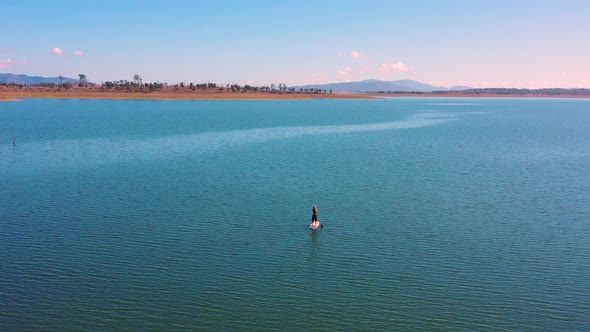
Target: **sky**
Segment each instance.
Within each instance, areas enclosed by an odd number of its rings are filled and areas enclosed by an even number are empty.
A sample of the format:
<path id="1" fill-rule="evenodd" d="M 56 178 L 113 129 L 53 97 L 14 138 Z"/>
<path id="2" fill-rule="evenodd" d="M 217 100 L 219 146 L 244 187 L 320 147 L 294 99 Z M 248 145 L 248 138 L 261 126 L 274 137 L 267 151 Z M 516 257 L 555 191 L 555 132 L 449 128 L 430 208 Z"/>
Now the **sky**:
<path id="1" fill-rule="evenodd" d="M 83 73 L 94 83 L 124 79 L 131 80 L 136 73 L 146 82 L 208 82 L 265 85 L 284 83 L 291 86 L 376 79 L 387 80 L 410 79 L 439 86 L 542 88 L 590 88 L 590 0 L 414 0 L 410 1 L 346 0 L 201 1 L 181 0 L 158 1 L 120 0 L 51 1 L 3 0 L 0 4 L 0 72 L 52 77 L 61 75 L 74 78 Z"/>

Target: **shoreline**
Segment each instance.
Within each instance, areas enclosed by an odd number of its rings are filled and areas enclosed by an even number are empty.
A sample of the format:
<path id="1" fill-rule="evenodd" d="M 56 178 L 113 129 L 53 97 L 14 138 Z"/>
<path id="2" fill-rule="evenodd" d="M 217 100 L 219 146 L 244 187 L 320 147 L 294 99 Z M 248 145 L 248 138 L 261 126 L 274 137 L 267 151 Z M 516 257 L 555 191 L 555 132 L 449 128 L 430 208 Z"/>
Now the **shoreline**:
<path id="1" fill-rule="evenodd" d="M 0 102 L 13 102 L 25 99 L 85 99 L 108 100 L 300 100 L 323 99 L 385 99 L 408 98 L 461 98 L 484 99 L 512 98 L 517 99 L 590 99 L 590 96 L 580 95 L 536 95 L 532 94 L 522 95 L 469 94 L 440 95 L 436 94 L 414 94 L 410 93 L 390 94 L 366 93 L 335 93 L 331 94 L 303 93 L 281 93 L 259 92 L 220 92 L 200 91 L 196 92 L 178 91 L 131 92 L 85 90 L 61 91 L 9 90 L 0 88 Z"/>
<path id="2" fill-rule="evenodd" d="M 590 99 L 590 95 L 536 95 L 532 94 L 520 95 L 507 95 L 485 94 L 457 94 L 449 95 L 427 94 L 413 94 L 409 93 L 407 94 L 393 94 L 389 95 L 385 94 L 369 94 L 377 98 L 389 99 L 402 98 L 461 98 L 484 99 L 536 99 Z"/>
<path id="3" fill-rule="evenodd" d="M 32 90 L 24 91 L 9 91 L 0 89 L 0 102 L 5 101 L 16 101 L 24 99 L 77 99 L 132 100 L 300 100 L 323 99 L 377 99 L 377 96 L 366 94 L 359 94 L 345 93 L 341 94 L 293 93 L 248 92 L 205 92 L 167 91 L 143 92 L 124 92 L 110 91 L 106 92 L 98 91 L 36 91 Z"/>

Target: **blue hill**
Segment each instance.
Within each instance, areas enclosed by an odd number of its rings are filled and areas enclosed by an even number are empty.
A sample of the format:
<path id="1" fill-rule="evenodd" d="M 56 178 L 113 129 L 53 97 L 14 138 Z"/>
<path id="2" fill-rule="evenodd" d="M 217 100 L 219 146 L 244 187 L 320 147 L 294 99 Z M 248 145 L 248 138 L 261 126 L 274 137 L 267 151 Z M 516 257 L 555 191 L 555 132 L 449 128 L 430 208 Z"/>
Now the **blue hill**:
<path id="1" fill-rule="evenodd" d="M 331 90 L 334 92 L 347 92 L 370 93 L 383 91 L 398 92 L 427 92 L 438 91 L 461 90 L 469 89 L 469 87 L 458 87 L 448 88 L 439 86 L 435 86 L 408 79 L 403 80 L 387 81 L 371 79 L 355 82 L 333 83 L 298 86 L 294 87 L 296 89 L 314 89 Z"/>
<path id="2" fill-rule="evenodd" d="M 59 77 L 43 77 L 39 76 L 17 75 L 9 73 L 0 73 L 0 83 L 9 83 L 29 85 L 50 84 L 52 83 L 57 84 L 61 83 Z M 64 77 L 62 83 L 67 83 L 65 82 L 74 83 L 78 83 L 80 80 L 76 79 Z"/>

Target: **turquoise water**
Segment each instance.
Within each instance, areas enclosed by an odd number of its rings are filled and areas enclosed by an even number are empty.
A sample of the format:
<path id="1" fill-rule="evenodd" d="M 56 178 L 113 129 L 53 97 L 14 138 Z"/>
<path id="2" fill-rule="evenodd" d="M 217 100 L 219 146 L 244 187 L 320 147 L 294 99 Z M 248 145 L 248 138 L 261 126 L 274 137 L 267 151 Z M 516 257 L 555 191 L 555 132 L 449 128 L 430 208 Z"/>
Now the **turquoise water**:
<path id="1" fill-rule="evenodd" d="M 261 330 L 334 331 L 338 330 L 413 331 L 442 330 L 542 331 L 586 330 L 590 324 L 590 100 L 545 99 L 388 99 L 378 100 L 246 101 L 160 101 L 30 100 L 0 103 L 0 330 L 5 331 L 125 331 L 200 330 L 231 331 Z M 308 229 L 312 205 L 317 205 L 325 228 L 314 233 Z M 17 144 L 13 147 L 10 127 L 16 127 Z"/>

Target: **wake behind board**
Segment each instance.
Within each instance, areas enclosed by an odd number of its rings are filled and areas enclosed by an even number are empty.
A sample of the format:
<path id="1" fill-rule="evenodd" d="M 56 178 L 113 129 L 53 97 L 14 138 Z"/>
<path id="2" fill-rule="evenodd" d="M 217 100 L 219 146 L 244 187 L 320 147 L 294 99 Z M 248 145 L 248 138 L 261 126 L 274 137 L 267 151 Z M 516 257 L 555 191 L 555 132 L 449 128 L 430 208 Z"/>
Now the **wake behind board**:
<path id="1" fill-rule="evenodd" d="M 309 226 L 310 229 L 312 230 L 316 230 L 321 227 L 321 222 L 317 221 L 319 222 L 312 222 Z"/>

